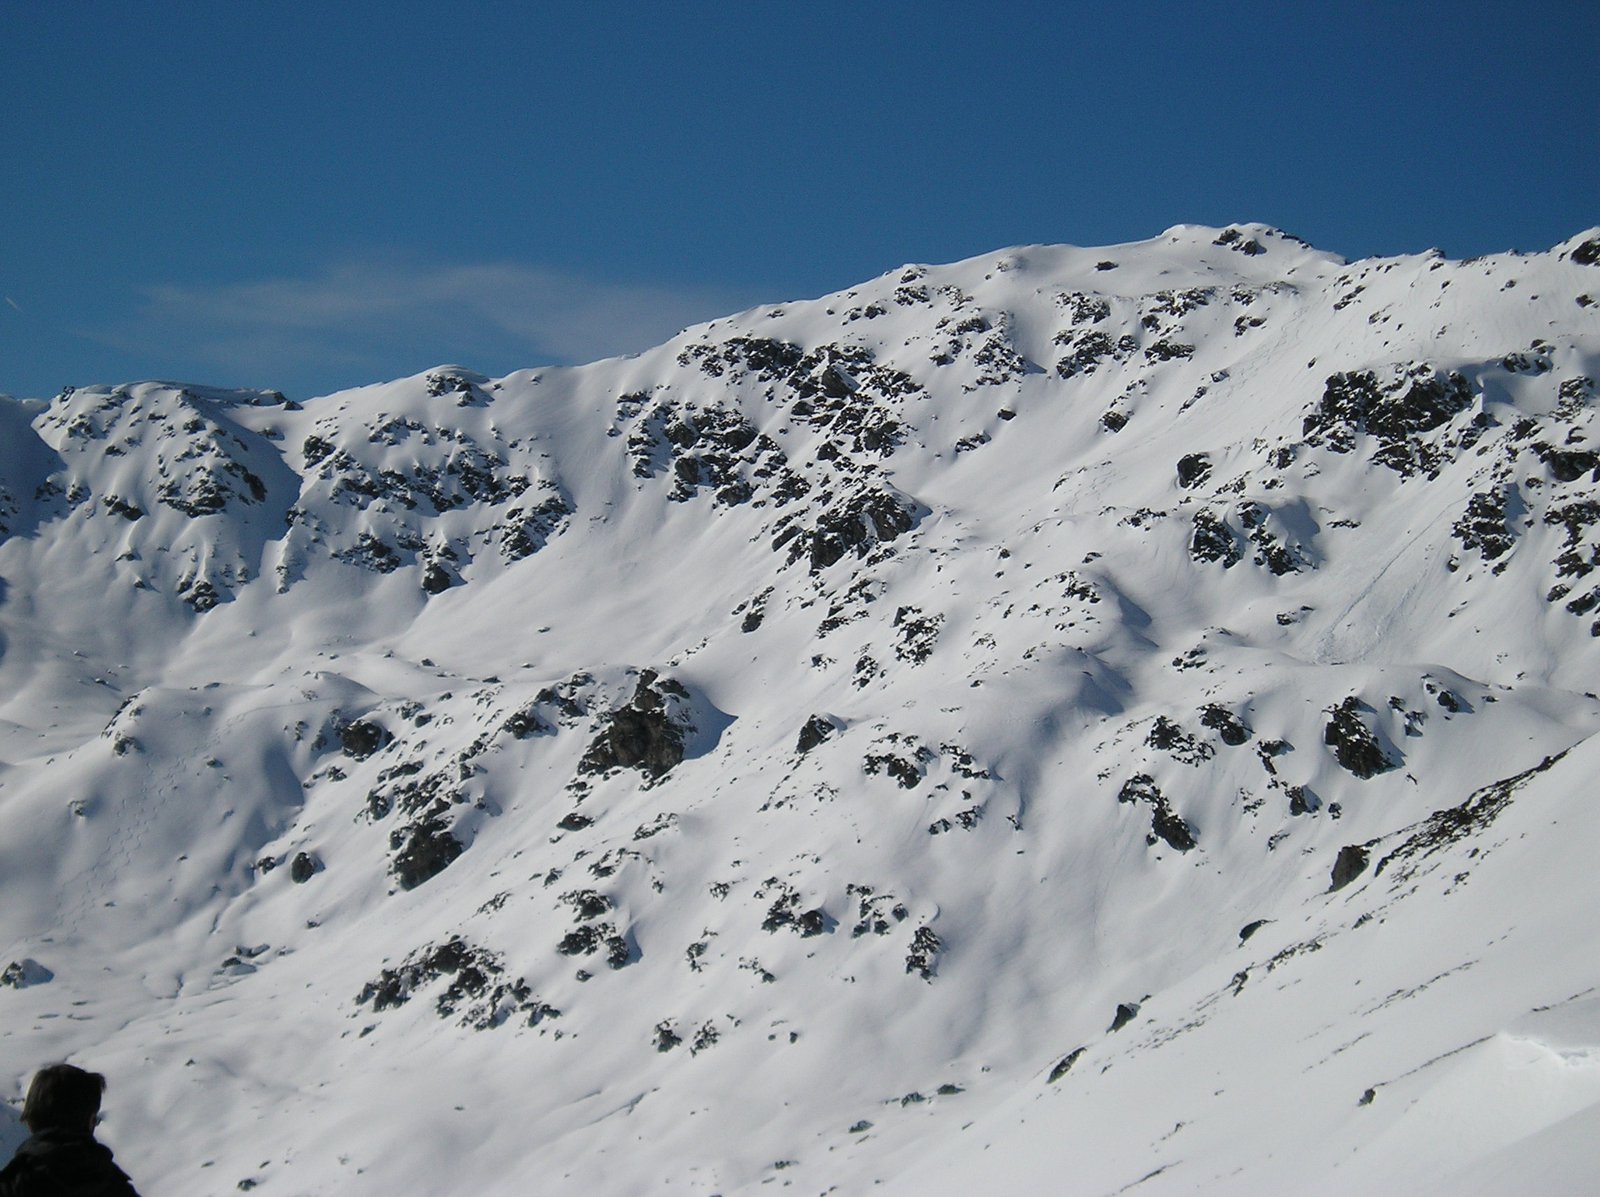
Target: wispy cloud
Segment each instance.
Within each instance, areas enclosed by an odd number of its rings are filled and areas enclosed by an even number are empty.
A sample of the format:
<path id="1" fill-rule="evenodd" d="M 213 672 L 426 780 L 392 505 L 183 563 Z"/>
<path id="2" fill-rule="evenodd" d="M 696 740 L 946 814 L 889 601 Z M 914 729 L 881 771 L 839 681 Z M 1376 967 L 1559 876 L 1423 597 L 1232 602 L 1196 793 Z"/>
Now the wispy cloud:
<path id="1" fill-rule="evenodd" d="M 347 260 L 317 275 L 221 284 L 164 284 L 143 289 L 139 308 L 126 318 L 91 333 L 98 340 L 161 362 L 195 362 L 264 380 L 303 376 L 320 368 L 330 376 L 360 372 L 374 380 L 445 361 L 488 369 L 579 362 L 645 349 L 668 338 L 687 325 L 751 305 L 762 297 L 706 288 L 680 288 L 595 281 L 550 270 L 509 263 L 438 265 L 394 259 Z"/>

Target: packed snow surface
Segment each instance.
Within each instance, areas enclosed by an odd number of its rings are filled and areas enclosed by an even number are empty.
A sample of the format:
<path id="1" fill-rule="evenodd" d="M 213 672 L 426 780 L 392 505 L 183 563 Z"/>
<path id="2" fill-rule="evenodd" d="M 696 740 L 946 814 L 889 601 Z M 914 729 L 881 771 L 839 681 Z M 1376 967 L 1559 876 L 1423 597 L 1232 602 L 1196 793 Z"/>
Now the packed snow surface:
<path id="1" fill-rule="evenodd" d="M 1032 245 L 944 267 L 908 266 L 847 292 L 716 320 L 641 356 L 491 379 L 457 366 L 306 401 L 151 381 L 0 404 L 0 1065 L 13 1098 L 37 1065 L 65 1057 L 110 1076 L 104 1138 L 148 1194 L 601 1194 L 886 1193 L 1582 1193 L 1600 1164 L 1600 696 L 1600 229 L 1538 254 L 1345 262 L 1262 225 L 1233 225 L 1099 249 Z M 23 1137 L 14 1105 L 0 1108 L 0 1159 Z"/>

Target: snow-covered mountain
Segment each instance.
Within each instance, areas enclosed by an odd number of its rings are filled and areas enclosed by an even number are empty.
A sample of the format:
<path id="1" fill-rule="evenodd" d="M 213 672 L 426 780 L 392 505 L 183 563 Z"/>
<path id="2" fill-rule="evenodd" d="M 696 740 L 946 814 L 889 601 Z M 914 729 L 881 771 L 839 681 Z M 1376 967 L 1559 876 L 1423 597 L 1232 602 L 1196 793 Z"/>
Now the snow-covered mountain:
<path id="1" fill-rule="evenodd" d="M 1584 1191 L 1600 1156 L 1600 876 L 1588 861 L 1600 824 L 1600 229 L 1539 254 L 1346 262 L 1263 225 L 1180 228 L 1110 249 L 1031 246 L 943 267 L 909 266 L 847 292 L 716 320 L 638 357 L 489 378 L 455 367 L 307 401 L 162 383 L 76 389 L 46 404 L 0 401 L 0 1065 L 14 1095 L 37 1064 L 68 1056 L 111 1076 L 105 1137 L 145 1192 L 625 1194 L 850 1193 L 1507 1193 Z M 21 1137 L 14 1110 L 0 1109 L 0 1157 Z"/>

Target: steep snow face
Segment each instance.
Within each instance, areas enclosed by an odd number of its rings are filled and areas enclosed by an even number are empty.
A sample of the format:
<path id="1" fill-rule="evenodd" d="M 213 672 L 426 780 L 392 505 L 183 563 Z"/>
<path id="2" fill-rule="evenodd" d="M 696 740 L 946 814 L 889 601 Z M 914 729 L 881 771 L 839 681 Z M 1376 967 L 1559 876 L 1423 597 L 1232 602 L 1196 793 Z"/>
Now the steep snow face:
<path id="1" fill-rule="evenodd" d="M 720 319 L 636 357 L 490 379 L 458 366 L 308 401 L 160 383 L 78 389 L 44 406 L 0 402 L 0 1057 L 19 1088 L 37 1064 L 69 1055 L 111 1075 L 107 1140 L 149 1191 L 614 1193 L 858 1192 L 1377 1191 L 1555 1191 L 1596 1164 L 1600 1034 L 1590 839 L 1600 676 L 1600 229 L 1539 255 L 1342 262 L 1264 225 L 1237 225 L 1100 249 L 1029 246 L 948 266 L 908 266 L 845 293 Z"/>

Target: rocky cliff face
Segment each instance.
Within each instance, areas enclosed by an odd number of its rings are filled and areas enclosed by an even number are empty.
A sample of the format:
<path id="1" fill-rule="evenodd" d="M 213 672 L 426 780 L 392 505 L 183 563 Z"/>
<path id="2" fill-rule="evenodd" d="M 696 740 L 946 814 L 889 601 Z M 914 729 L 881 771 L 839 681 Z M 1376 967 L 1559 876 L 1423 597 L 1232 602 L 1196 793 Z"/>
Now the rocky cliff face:
<path id="1" fill-rule="evenodd" d="M 1238 1129 L 1279 1106 L 1270 1069 L 1296 1058 L 1314 1126 L 1418 1070 L 1410 1110 L 1459 1098 L 1424 1066 L 1581 994 L 1593 932 L 1561 943 L 1547 983 L 1516 961 L 1568 931 L 1456 921 L 1447 897 L 1469 883 L 1518 912 L 1593 816 L 1558 799 L 1487 867 L 1528 797 L 1583 787 L 1600 720 L 1599 233 L 1533 255 L 1342 262 L 1265 226 L 1179 227 L 1149 242 L 1094 250 L 1033 246 L 946 267 L 909 266 L 846 293 L 718 320 L 637 358 L 490 379 L 457 367 L 312 400 L 157 383 L 77 389 L 39 407 L 0 402 L 10 443 L 0 462 L 0 887 L 5 927 L 4 1053 L 13 1074 L 71 1052 L 164 1099 L 119 1115 L 137 1173 L 162 1190 L 379 1191 L 449 1153 L 452 1175 L 488 1192 L 536 1174 L 547 1192 L 744 1192 L 768 1181 L 859 1192 L 931 1155 L 921 1192 L 960 1174 L 1000 1192 L 1057 1158 L 1024 1128 L 1037 1101 L 1097 1136 L 1081 1192 L 1114 1191 L 1165 1158 L 1148 1191 L 1190 1192 L 1237 1174 L 1268 1185 L 1282 1144 Z M 1444 1167 L 1446 1136 L 1418 1118 L 1331 1129 L 1344 1175 L 1382 1176 L 1387 1141 Z M 1395 994 L 1346 992 L 1373 952 L 1421 962 L 1412 927 L 1482 989 L 1453 991 L 1447 1020 L 1413 997 L 1438 981 L 1386 965 Z M 1486 1154 L 1532 1139 L 1554 1116 L 1483 1139 Z M 1324 1027 L 1345 1046 L 1300 1061 L 1294 1046 Z M 1140 1111 L 1111 1129 L 1082 1116 L 1109 1103 Z M 1408 1049 L 1420 1021 L 1460 1040 Z M 980 1150 L 1005 1142 L 1013 1175 Z"/>

